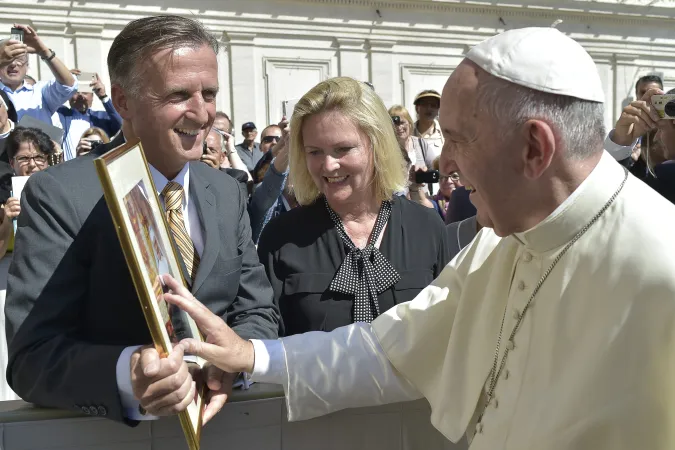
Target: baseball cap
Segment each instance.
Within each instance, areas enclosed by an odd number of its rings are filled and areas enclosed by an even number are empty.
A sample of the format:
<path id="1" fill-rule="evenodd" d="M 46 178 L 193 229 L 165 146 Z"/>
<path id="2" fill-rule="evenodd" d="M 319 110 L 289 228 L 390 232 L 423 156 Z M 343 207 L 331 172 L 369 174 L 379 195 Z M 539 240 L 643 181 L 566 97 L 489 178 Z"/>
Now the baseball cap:
<path id="1" fill-rule="evenodd" d="M 242 131 L 249 129 L 257 129 L 257 128 L 253 122 L 247 122 L 242 125 Z"/>

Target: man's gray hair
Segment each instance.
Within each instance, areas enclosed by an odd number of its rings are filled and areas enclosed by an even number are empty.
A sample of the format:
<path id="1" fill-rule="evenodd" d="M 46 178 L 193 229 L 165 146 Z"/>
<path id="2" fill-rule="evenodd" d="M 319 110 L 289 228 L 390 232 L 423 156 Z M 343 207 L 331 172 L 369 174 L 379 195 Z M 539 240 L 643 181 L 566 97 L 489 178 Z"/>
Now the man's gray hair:
<path id="1" fill-rule="evenodd" d="M 480 108 L 485 108 L 496 123 L 498 130 L 505 138 L 509 138 L 516 129 L 527 121 L 534 119 L 544 120 L 556 128 L 560 136 L 567 157 L 581 160 L 596 154 L 602 149 L 605 137 L 604 114 L 604 107 L 602 103 L 587 101 L 568 96 L 552 94 L 538 91 L 509 82 L 493 76 L 487 76 L 479 83 L 477 101 Z"/>
<path id="2" fill-rule="evenodd" d="M 201 23 L 193 19 L 175 15 L 159 15 L 130 21 L 114 40 L 108 54 L 107 61 L 111 83 L 119 85 L 130 94 L 140 94 L 140 88 L 138 80 L 143 74 L 138 68 L 138 64 L 157 52 L 166 49 L 176 49 L 186 47 L 197 48 L 207 44 L 217 55 L 219 47 L 218 41 Z"/>

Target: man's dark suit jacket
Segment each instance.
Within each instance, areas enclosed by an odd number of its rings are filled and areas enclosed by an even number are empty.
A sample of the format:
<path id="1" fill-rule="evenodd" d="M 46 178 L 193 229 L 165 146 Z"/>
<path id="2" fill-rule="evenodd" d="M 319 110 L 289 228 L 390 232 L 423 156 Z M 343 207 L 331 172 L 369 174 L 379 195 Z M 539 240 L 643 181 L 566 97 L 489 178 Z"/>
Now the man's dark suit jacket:
<path id="1" fill-rule="evenodd" d="M 116 365 L 121 352 L 127 346 L 148 344 L 152 342 L 93 164 L 95 158 L 121 143 L 121 138 L 88 154 L 31 176 L 23 194 L 13 261 L 9 271 L 6 307 L 6 328 L 9 345 L 8 383 L 24 400 L 40 405 L 96 412 L 114 420 L 135 423 L 124 418 L 116 380 Z M 239 193 L 238 181 L 200 162 L 190 163 L 190 199 L 197 204 L 205 247 L 192 288 L 193 295 L 223 319 L 243 338 L 277 338 L 279 314 L 272 301 L 273 293 L 252 241 L 246 202 Z"/>

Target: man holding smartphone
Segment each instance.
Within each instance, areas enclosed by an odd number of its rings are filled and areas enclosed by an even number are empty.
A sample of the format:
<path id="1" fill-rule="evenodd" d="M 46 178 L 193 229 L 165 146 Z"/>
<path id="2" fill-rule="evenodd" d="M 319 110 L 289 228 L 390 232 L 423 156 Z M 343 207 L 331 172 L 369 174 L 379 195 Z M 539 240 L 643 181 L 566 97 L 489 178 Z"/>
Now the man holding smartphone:
<path id="1" fill-rule="evenodd" d="M 14 37 L 22 37 L 26 52 L 18 55 L 8 62 L 0 63 L 0 89 L 6 92 L 14 104 L 17 111 L 19 121 L 26 114 L 48 123 L 52 123 L 51 117 L 62 104 L 70 98 L 73 93 L 77 91 L 77 81 L 63 62 L 57 57 L 55 52 L 44 44 L 32 27 L 26 25 L 14 24 L 13 33 Z M 37 54 L 49 68 L 54 76 L 51 80 L 33 85 L 26 84 L 24 80 L 27 73 L 29 63 L 28 54 Z M 10 40 L 8 44 L 18 44 L 19 40 Z"/>
<path id="2" fill-rule="evenodd" d="M 80 90 L 72 95 L 69 101 L 70 107 L 61 106 L 57 111 L 64 133 L 64 160 L 67 161 L 76 157 L 78 144 L 82 135 L 88 128 L 95 127 L 103 130 L 112 138 L 121 128 L 122 120 L 113 105 L 111 100 L 107 95 L 105 86 L 97 73 L 88 74 L 77 70 L 71 71 L 80 77 Z M 105 111 L 92 111 L 92 106 L 94 92 L 105 107 Z"/>

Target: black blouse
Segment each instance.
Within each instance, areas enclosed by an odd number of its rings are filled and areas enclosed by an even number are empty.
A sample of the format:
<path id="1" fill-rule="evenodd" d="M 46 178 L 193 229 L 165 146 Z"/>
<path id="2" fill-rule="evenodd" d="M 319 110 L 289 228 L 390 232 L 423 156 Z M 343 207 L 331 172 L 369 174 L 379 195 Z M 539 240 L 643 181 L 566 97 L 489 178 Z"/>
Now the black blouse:
<path id="1" fill-rule="evenodd" d="M 329 285 L 349 251 L 336 230 L 322 199 L 313 204 L 295 209 L 281 215 L 270 221 L 263 231 L 258 246 L 258 254 L 274 290 L 274 298 L 282 314 L 280 336 L 296 334 L 311 331 L 329 331 L 353 322 L 354 296 L 328 291 Z M 450 250 L 444 225 L 437 212 L 401 197 L 394 197 L 391 215 L 378 250 L 386 257 L 401 276 L 401 280 L 378 296 L 379 308 L 383 312 L 400 303 L 412 300 L 417 294 L 434 280 L 450 260 Z"/>

